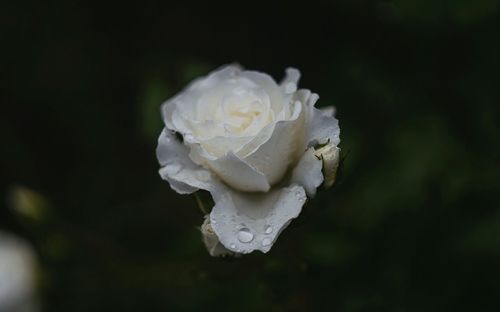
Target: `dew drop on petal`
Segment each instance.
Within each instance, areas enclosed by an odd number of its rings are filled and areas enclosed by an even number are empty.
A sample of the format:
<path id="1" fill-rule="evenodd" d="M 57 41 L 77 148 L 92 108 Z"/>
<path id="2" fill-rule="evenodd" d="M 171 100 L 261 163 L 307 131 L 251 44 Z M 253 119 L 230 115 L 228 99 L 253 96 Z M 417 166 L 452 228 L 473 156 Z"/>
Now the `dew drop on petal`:
<path id="1" fill-rule="evenodd" d="M 245 228 L 241 228 L 243 229 L 240 229 L 237 235 L 239 241 L 243 243 L 248 243 L 252 241 L 254 237 L 254 234 L 251 233 L 249 229 Z"/>
<path id="2" fill-rule="evenodd" d="M 295 192 L 295 197 L 301 202 L 305 201 L 305 199 L 306 199 L 304 194 L 302 192 L 298 191 Z"/>
<path id="3" fill-rule="evenodd" d="M 271 239 L 266 237 L 266 239 L 265 237 L 262 241 L 262 246 L 269 246 L 271 243 Z"/>
<path id="4" fill-rule="evenodd" d="M 234 243 L 230 245 L 231 250 L 232 249 L 235 249 L 236 247 L 236 245 Z"/>
<path id="5" fill-rule="evenodd" d="M 273 229 L 270 225 L 267 225 L 264 230 L 265 232 L 265 234 L 269 234 L 272 233 Z"/>

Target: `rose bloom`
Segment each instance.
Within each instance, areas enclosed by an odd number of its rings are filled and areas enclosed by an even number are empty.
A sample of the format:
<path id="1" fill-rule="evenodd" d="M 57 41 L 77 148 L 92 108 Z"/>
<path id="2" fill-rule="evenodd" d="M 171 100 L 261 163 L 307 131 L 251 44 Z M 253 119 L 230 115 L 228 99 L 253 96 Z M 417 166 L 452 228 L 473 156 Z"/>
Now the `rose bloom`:
<path id="1" fill-rule="evenodd" d="M 269 75 L 260 72 L 244 70 L 238 66 L 228 65 L 190 83 L 185 89 L 162 105 L 162 113 L 165 125 L 158 142 L 157 155 L 161 168 L 159 172 L 162 178 L 168 181 L 172 189 L 181 194 L 190 194 L 200 189 L 209 191 L 216 204 L 201 227 L 205 243 L 211 255 L 243 254 L 258 250 L 268 252 L 280 233 L 300 212 L 308 196 L 313 196 L 322 183 L 328 186 L 334 182 L 339 156 L 339 123 L 333 116 L 333 107 L 321 110 L 313 107 L 319 96 L 305 89 L 296 90 L 300 74 L 297 69 L 289 68 L 283 81 L 278 85 Z"/>

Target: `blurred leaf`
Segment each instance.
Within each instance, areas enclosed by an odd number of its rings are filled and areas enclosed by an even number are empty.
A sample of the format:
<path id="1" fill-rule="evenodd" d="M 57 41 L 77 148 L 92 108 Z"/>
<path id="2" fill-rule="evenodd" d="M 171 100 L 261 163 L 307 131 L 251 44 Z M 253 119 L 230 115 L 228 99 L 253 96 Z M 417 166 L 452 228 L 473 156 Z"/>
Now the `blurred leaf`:
<path id="1" fill-rule="evenodd" d="M 10 195 L 10 202 L 12 210 L 19 216 L 31 223 L 39 224 L 45 222 L 49 217 L 49 205 L 48 201 L 44 196 L 37 192 L 26 187 L 20 186 L 16 186 L 11 188 Z"/>

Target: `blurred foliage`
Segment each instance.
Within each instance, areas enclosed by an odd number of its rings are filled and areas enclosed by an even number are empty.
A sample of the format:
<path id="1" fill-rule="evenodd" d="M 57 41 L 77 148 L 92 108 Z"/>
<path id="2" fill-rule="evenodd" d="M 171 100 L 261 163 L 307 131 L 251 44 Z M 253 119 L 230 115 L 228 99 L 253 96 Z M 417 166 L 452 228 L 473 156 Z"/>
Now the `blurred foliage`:
<path id="1" fill-rule="evenodd" d="M 403 0 L 372 1 L 364 0 L 314 1 L 296 5 L 273 2 L 237 7 L 237 3 L 136 2 L 109 3 L 86 1 L 62 1 L 40 2 L 24 0 L 0 3 L 0 71 L 2 78 L 0 129 L 0 195 L 0 227 L 30 240 L 38 253 L 43 279 L 40 291 L 45 311 L 189 311 L 193 310 L 280 311 L 497 311 L 500 275 L 500 222 L 498 192 L 500 185 L 499 61 L 500 49 L 500 0 L 417 1 Z M 159 105 L 196 77 L 229 62 L 238 62 L 249 68 L 268 72 L 280 80 L 286 66 L 297 66 L 303 73 L 301 85 L 321 95 L 319 105 L 335 105 L 341 126 L 341 146 L 345 159 L 342 175 L 333 189 L 324 190 L 308 202 L 300 217 L 289 226 L 268 254 L 255 253 L 238 259 L 212 259 L 205 250 L 198 229 L 203 219 L 194 197 L 177 195 L 158 176 L 154 149 L 162 123 Z"/>

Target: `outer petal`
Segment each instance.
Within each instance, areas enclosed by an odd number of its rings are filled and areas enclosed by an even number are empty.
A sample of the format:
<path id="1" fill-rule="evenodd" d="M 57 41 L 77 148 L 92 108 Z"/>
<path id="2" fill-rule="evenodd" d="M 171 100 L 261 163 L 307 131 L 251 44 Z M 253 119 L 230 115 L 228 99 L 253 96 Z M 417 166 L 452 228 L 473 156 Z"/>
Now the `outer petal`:
<path id="1" fill-rule="evenodd" d="M 312 107 L 312 112 L 307 136 L 307 140 L 310 146 L 318 144 L 324 144 L 328 142 L 333 143 L 336 147 L 340 142 L 340 130 L 338 120 L 332 116 L 316 108 Z"/>
<path id="2" fill-rule="evenodd" d="M 336 112 L 336 108 L 333 106 L 324 106 L 326 107 L 321 107 L 320 110 L 326 115 L 332 117 L 334 117 Z"/>
<path id="3" fill-rule="evenodd" d="M 335 112 L 335 108 L 330 106 L 320 109 L 313 107 L 319 98 L 318 94 L 312 93 L 304 88 L 294 93 L 294 99 L 305 103 L 304 113 L 307 121 L 306 126 L 306 142 L 308 147 L 329 142 L 336 146 L 340 143 L 340 130 L 338 120 L 333 115 Z"/>
<path id="4" fill-rule="evenodd" d="M 171 188 L 181 194 L 187 194 L 192 193 L 200 189 L 211 190 L 220 189 L 222 185 L 208 170 L 196 164 L 189 158 L 187 147 L 178 141 L 174 135 L 170 131 L 165 128 L 160 135 L 156 152 L 159 162 L 162 167 L 159 171 L 161 177 L 169 182 Z"/>
<path id="5" fill-rule="evenodd" d="M 287 94 L 294 93 L 297 89 L 299 80 L 301 75 L 299 70 L 298 70 L 294 68 L 287 68 L 285 77 L 280 84 L 281 88 L 285 94 Z"/>
<path id="6" fill-rule="evenodd" d="M 292 175 L 291 182 L 296 183 L 303 186 L 309 196 L 314 196 L 316 192 L 317 187 L 323 182 L 322 165 L 322 161 L 315 155 L 315 150 L 311 147 L 306 151 L 297 165 L 294 170 Z"/>
<path id="7" fill-rule="evenodd" d="M 288 187 L 279 189 L 272 190 L 266 193 L 256 193 L 252 194 L 237 192 L 230 190 L 218 196 L 214 196 L 216 204 L 210 215 L 211 225 L 219 240 L 227 249 L 239 253 L 249 253 L 255 250 L 259 250 L 265 253 L 269 251 L 275 241 L 280 233 L 289 223 L 294 218 L 298 216 L 306 199 L 305 191 L 301 186 L 293 185 Z"/>
<path id="8" fill-rule="evenodd" d="M 242 67 L 237 64 L 230 64 L 228 65 L 224 65 L 213 71 L 206 76 L 196 79 L 189 84 L 186 88 L 186 90 L 195 91 L 205 91 L 211 88 L 216 84 L 222 81 L 233 78 L 240 74 L 242 71 Z"/>

